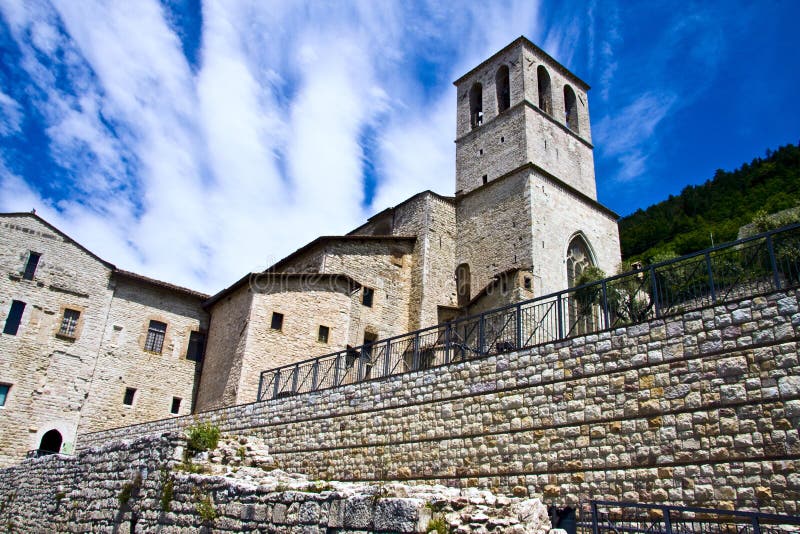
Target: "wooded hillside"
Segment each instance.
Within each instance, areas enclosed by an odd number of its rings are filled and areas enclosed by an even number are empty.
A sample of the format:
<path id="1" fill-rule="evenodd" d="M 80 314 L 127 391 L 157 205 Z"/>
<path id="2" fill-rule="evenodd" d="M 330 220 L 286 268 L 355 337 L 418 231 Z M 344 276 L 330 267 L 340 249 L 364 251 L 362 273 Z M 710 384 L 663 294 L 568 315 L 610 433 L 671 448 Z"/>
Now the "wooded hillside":
<path id="1" fill-rule="evenodd" d="M 800 148 L 795 145 L 787 145 L 773 152 L 769 150 L 764 158 L 757 158 L 732 172 L 718 170 L 713 178 L 701 185 L 685 187 L 679 196 L 670 195 L 668 199 L 620 219 L 619 226 L 623 258 L 627 260 L 643 260 L 649 263 L 655 258 L 686 254 L 711 246 L 711 233 L 716 244 L 736 239 L 739 227 L 750 222 L 760 209 L 770 213 L 797 206 L 800 202 Z"/>

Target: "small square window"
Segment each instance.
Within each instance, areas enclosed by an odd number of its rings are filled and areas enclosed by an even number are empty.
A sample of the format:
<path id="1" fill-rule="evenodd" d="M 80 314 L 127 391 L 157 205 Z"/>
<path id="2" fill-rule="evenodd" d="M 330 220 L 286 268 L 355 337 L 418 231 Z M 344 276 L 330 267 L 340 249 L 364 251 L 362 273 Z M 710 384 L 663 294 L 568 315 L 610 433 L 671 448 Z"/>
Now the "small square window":
<path id="1" fill-rule="evenodd" d="M 36 269 L 41 256 L 41 254 L 30 251 L 29 256 L 23 276 L 23 279 L 28 280 L 33 280 Z"/>
<path id="2" fill-rule="evenodd" d="M 204 351 L 205 339 L 205 335 L 198 331 L 191 331 L 186 356 L 187 360 L 199 362 L 202 361 Z"/>
<path id="3" fill-rule="evenodd" d="M 328 343 L 329 337 L 329 330 L 330 330 L 328 326 L 320 325 L 319 328 L 318 337 L 318 341 L 322 343 Z"/>
<path id="4" fill-rule="evenodd" d="M 62 336 L 73 338 L 75 337 L 76 328 L 80 315 L 80 311 L 65 308 L 58 334 Z"/>
<path id="5" fill-rule="evenodd" d="M 367 307 L 373 307 L 374 292 L 373 288 L 364 287 L 362 294 L 362 304 Z"/>
<path id="6" fill-rule="evenodd" d="M 159 321 L 151 320 L 149 324 L 147 336 L 145 343 L 144 350 L 151 352 L 158 353 L 162 352 L 167 326 L 167 324 Z"/>
<path id="7" fill-rule="evenodd" d="M 134 388 L 126 388 L 123 400 L 123 404 L 129 406 L 133 405 L 136 389 Z"/>
<path id="8" fill-rule="evenodd" d="M 271 329 L 280 331 L 282 330 L 284 315 L 278 312 L 273 312 L 271 320 Z"/>
<path id="9" fill-rule="evenodd" d="M 173 397 L 172 400 L 171 410 L 170 413 L 173 414 L 179 414 L 182 399 L 177 397 Z"/>
<path id="10" fill-rule="evenodd" d="M 0 384 L 0 407 L 5 406 L 11 386 L 10 384 Z"/>
<path id="11" fill-rule="evenodd" d="M 25 302 L 14 300 L 13 299 L 11 307 L 6 320 L 3 332 L 5 334 L 16 335 L 18 331 L 26 304 Z"/>

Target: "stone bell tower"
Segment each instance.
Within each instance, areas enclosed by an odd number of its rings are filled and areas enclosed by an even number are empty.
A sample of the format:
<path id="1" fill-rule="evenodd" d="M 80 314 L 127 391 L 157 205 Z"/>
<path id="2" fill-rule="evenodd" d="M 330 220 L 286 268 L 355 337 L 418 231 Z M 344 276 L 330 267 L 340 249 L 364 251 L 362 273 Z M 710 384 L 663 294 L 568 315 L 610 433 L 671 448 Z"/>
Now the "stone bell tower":
<path id="1" fill-rule="evenodd" d="M 456 168 L 457 276 L 469 276 L 466 285 L 474 295 L 508 272 L 525 272 L 527 296 L 538 296 L 567 288 L 572 282 L 567 272 L 567 257 L 579 247 L 585 265 L 594 264 L 611 274 L 617 268 L 620 258 L 617 215 L 597 202 L 587 91 L 588 85 L 527 39 L 520 37 L 454 82 L 457 88 Z M 458 279 L 459 287 L 464 287 L 464 280 Z"/>

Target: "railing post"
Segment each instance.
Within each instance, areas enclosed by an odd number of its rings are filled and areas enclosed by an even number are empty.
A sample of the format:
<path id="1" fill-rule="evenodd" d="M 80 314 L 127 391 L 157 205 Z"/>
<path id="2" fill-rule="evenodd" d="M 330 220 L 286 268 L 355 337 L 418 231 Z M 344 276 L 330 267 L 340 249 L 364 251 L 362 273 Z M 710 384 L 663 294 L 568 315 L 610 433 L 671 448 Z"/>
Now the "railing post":
<path id="1" fill-rule="evenodd" d="M 655 274 L 655 270 L 653 266 L 650 266 L 649 271 L 650 271 L 651 285 L 651 294 L 653 299 L 653 303 L 655 312 L 655 317 L 657 318 L 661 317 L 660 302 L 658 288 L 657 278 Z"/>
<path id="2" fill-rule="evenodd" d="M 264 376 L 265 372 L 263 370 L 260 374 L 258 389 L 257 397 L 257 401 L 263 400 L 262 399 L 262 391 L 264 383 Z"/>
<path id="3" fill-rule="evenodd" d="M 607 284 L 605 278 L 602 282 L 602 298 L 603 302 L 604 324 L 604 328 L 606 329 L 610 328 L 610 319 L 609 314 L 608 301 Z"/>
<path id="4" fill-rule="evenodd" d="M 444 360 L 446 364 L 450 363 L 451 345 L 451 332 L 452 330 L 451 323 L 447 322 L 445 328 L 445 338 L 444 342 L 445 348 Z"/>
<path id="5" fill-rule="evenodd" d="M 279 369 L 275 371 L 274 378 L 275 381 L 274 386 L 273 399 L 277 397 L 279 392 L 280 384 L 280 373 L 281 375 L 280 369 Z"/>
<path id="6" fill-rule="evenodd" d="M 478 334 L 478 346 L 479 354 L 482 355 L 488 353 L 488 350 L 484 350 L 485 336 L 485 313 L 481 313 L 479 317 Z"/>
<path id="7" fill-rule="evenodd" d="M 418 370 L 420 362 L 419 347 L 419 333 L 415 333 L 413 340 L 413 351 L 412 366 L 412 370 Z"/>
<path id="8" fill-rule="evenodd" d="M 334 361 L 334 386 L 339 386 L 340 384 L 339 376 L 340 372 L 340 361 L 341 353 L 340 353 L 335 356 Z"/>
<path id="9" fill-rule="evenodd" d="M 768 253 L 769 255 L 771 268 L 773 273 L 775 288 L 779 291 L 781 288 L 780 278 L 776 259 L 774 251 L 774 246 L 771 233 L 766 238 Z"/>
<path id="10" fill-rule="evenodd" d="M 598 511 L 596 502 L 592 501 L 591 503 L 592 523 L 592 530 L 593 534 L 599 534 L 599 522 Z"/>
<path id="11" fill-rule="evenodd" d="M 562 297 L 560 292 L 557 296 L 557 308 L 558 338 L 559 340 L 564 338 L 563 312 L 562 307 Z"/>
<path id="12" fill-rule="evenodd" d="M 753 534 L 759 534 L 761 533 L 760 524 L 758 516 L 758 514 L 754 514 L 752 517 L 752 520 Z"/>
<path id="13" fill-rule="evenodd" d="M 384 376 L 389 376 L 390 370 L 391 346 L 391 341 L 387 341 L 386 346 L 384 360 Z"/>
<path id="14" fill-rule="evenodd" d="M 362 346 L 361 350 L 358 356 L 358 364 L 356 376 L 357 376 L 357 381 L 363 380 L 364 374 L 363 368 L 364 366 L 365 352 L 365 348 Z"/>
<path id="15" fill-rule="evenodd" d="M 319 364 L 319 360 L 315 360 L 313 364 L 312 381 L 312 386 L 311 390 L 316 391 L 318 387 L 318 380 Z"/>
<path id="16" fill-rule="evenodd" d="M 665 531 L 666 534 L 672 534 L 672 528 L 670 514 L 670 509 L 667 507 L 663 507 L 662 509 L 664 517 Z"/>
<path id="17" fill-rule="evenodd" d="M 522 346 L 522 339 L 523 335 L 522 324 L 522 306 L 519 302 L 516 307 L 516 322 L 515 343 L 515 347 L 518 351 Z"/>
<path id="18" fill-rule="evenodd" d="M 710 291 L 711 291 L 712 303 L 716 304 L 716 292 L 710 255 L 707 251 L 704 255 L 705 257 L 709 283 Z"/>
<path id="19" fill-rule="evenodd" d="M 297 391 L 298 382 L 299 378 L 299 365 L 296 365 L 293 371 L 292 384 L 292 393 L 296 393 Z"/>

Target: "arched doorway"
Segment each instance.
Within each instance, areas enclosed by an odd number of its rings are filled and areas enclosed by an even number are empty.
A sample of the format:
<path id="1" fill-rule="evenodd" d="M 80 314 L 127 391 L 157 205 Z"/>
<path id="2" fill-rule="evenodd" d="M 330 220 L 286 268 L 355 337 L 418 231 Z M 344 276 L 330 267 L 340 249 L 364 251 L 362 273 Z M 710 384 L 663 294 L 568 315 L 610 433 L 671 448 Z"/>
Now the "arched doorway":
<path id="1" fill-rule="evenodd" d="M 60 452 L 63 439 L 61 433 L 54 429 L 51 429 L 43 435 L 39 447 L 40 454 L 55 454 Z"/>

